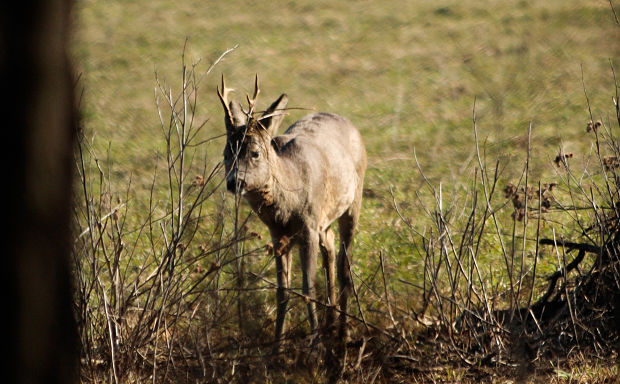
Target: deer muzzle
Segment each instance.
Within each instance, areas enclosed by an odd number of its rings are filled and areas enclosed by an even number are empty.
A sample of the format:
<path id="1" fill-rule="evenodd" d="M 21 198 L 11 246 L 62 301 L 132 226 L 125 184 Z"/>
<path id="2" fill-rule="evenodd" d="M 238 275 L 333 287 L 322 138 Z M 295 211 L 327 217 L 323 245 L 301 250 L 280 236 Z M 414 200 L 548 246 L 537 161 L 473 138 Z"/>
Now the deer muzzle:
<path id="1" fill-rule="evenodd" d="M 241 178 L 239 178 L 237 172 L 231 172 L 231 173 L 227 178 L 226 182 L 227 188 L 228 191 L 235 194 L 240 193 L 240 194 L 244 194 L 246 190 L 246 185 L 245 181 Z"/>

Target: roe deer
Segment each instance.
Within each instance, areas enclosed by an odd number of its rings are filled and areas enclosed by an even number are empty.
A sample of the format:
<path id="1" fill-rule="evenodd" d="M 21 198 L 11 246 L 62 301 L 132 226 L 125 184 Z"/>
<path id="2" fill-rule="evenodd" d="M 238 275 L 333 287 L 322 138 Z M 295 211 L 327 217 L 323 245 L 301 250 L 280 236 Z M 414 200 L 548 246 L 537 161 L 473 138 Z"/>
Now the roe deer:
<path id="1" fill-rule="evenodd" d="M 278 349 L 285 327 L 285 314 L 289 296 L 291 269 L 291 251 L 294 246 L 299 246 L 303 278 L 302 292 L 306 297 L 311 332 L 317 331 L 315 278 L 317 265 L 317 253 L 321 250 L 326 278 L 328 307 L 326 319 L 327 327 L 332 329 L 336 318 L 333 309 L 336 305 L 335 279 L 337 275 L 340 288 L 339 304 L 340 314 L 339 340 L 343 342 L 347 338 L 346 319 L 347 302 L 352 286 L 350 267 L 353 236 L 360 213 L 363 183 L 367 163 L 365 148 L 360 134 L 350 121 L 335 114 L 319 113 L 308 115 L 292 125 L 281 136 L 273 136 L 284 118 L 284 110 L 289 99 L 283 94 L 257 118 L 255 107 L 259 92 L 258 77 L 255 78 L 253 98 L 247 97 L 249 109 L 245 112 L 239 103 L 227 100 L 231 89 L 225 87 L 224 76 L 217 92 L 224 109 L 227 138 L 224 154 L 227 190 L 244 196 L 258 217 L 268 226 L 272 240 L 277 273 L 277 309 L 275 333 L 275 342 Z M 331 225 L 337 219 L 339 227 L 340 247 L 337 259 Z"/>

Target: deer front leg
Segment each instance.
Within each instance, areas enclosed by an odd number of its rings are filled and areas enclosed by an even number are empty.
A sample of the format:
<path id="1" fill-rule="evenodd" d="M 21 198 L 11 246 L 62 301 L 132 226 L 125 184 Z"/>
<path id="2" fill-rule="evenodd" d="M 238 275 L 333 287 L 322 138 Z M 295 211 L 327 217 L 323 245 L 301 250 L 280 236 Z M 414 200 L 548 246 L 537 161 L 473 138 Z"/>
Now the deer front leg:
<path id="1" fill-rule="evenodd" d="M 273 250 L 276 264 L 277 280 L 277 289 L 276 293 L 277 305 L 276 326 L 275 337 L 276 348 L 277 350 L 280 346 L 285 328 L 285 318 L 287 306 L 289 298 L 288 290 L 290 286 L 291 258 L 291 249 L 292 245 L 290 239 L 284 236 L 273 240 Z"/>
<path id="2" fill-rule="evenodd" d="M 334 242 L 334 235 L 332 230 L 329 228 L 320 234 L 320 247 L 323 259 L 323 267 L 325 271 L 326 288 L 328 303 L 326 318 L 326 329 L 330 330 L 333 328 L 335 321 L 335 313 L 334 308 L 336 304 L 336 290 L 335 286 L 336 280 L 336 256 Z"/>
<path id="3" fill-rule="evenodd" d="M 318 320 L 317 322 L 316 306 L 315 302 L 316 298 L 315 280 L 316 276 L 317 260 L 317 255 L 319 248 L 319 235 L 317 230 L 308 230 L 304 240 L 302 242 L 300 248 L 301 263 L 303 279 L 302 288 L 302 292 L 307 298 L 307 306 L 311 331 L 314 332 L 317 328 Z"/>

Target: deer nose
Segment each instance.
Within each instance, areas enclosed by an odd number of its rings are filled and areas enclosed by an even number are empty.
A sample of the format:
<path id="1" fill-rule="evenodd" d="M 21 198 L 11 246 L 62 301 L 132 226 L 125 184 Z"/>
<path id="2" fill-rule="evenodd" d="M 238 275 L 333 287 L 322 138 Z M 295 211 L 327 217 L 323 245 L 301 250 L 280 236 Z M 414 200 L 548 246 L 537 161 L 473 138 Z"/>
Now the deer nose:
<path id="1" fill-rule="evenodd" d="M 233 178 L 228 178 L 227 181 L 227 190 L 230 192 L 235 193 L 237 184 L 235 179 Z"/>
<path id="2" fill-rule="evenodd" d="M 245 182 L 242 180 L 235 178 L 228 178 L 227 181 L 227 190 L 232 193 L 236 193 L 243 190 L 245 186 Z"/>

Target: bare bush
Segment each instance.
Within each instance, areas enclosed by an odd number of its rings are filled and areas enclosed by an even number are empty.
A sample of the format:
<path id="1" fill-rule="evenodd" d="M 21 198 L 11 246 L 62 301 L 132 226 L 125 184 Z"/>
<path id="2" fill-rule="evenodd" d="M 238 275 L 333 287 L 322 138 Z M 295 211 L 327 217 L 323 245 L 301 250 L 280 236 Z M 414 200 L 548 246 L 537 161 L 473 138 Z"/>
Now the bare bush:
<path id="1" fill-rule="evenodd" d="M 560 153 L 548 164 L 557 172 L 554 180 L 533 180 L 530 174 L 531 126 L 520 180 L 503 180 L 501 161 L 489 162 L 481 145 L 474 106 L 473 129 L 476 162 L 471 186 L 451 197 L 425 176 L 422 164 L 416 161 L 430 198 L 418 194 L 421 210 L 426 213 L 429 225 L 421 231 L 392 192 L 395 210 L 423 261 L 421 283 L 393 271 L 392 264 L 399 257 L 378 249 L 365 269 L 351 268 L 353 303 L 345 314 L 352 332 L 340 372 L 328 379 L 358 382 L 391 382 L 430 377 L 439 369 L 469 367 L 469 374 L 490 375 L 485 369 L 506 368 L 510 374 L 527 375 L 536 361 L 556 354 L 587 353 L 602 355 L 618 349 L 620 285 L 619 260 L 620 191 L 617 162 L 620 148 L 613 132 L 620 128 L 617 82 L 614 103 L 617 122 L 593 117 L 583 132 L 593 140 L 591 155 Z M 266 296 L 275 294 L 277 284 L 271 279 L 274 260 L 260 235 L 249 230 L 253 214 L 236 198 L 225 199 L 220 187 L 224 179 L 220 163 L 214 164 L 207 145 L 213 138 L 201 138 L 206 120 L 199 121 L 196 107 L 201 80 L 212 72 L 213 65 L 200 75 L 197 64 L 188 65 L 183 54 L 180 92 L 176 95 L 156 73 L 156 104 L 164 147 L 163 164 L 154 171 L 146 203 L 139 201 L 130 180 L 120 187 L 111 180 L 113 170 L 110 159 L 101 159 L 81 131 L 76 152 L 76 172 L 79 179 L 74 224 L 75 307 L 81 344 L 81 377 L 83 382 L 175 382 L 322 381 L 327 376 L 328 354 L 305 337 L 307 297 L 294 284 L 289 288 L 291 321 L 283 351 L 274 354 L 272 336 L 276 309 Z M 315 298 L 320 315 L 325 317 L 327 297 Z M 585 159 L 579 174 L 574 169 L 577 158 Z"/>
<path id="2" fill-rule="evenodd" d="M 431 194 L 431 205 L 421 203 L 432 225 L 423 232 L 416 230 L 394 199 L 395 209 L 422 247 L 424 258 L 424 280 L 421 286 L 401 279 L 402 283 L 414 286 L 421 291 L 422 301 L 414 312 L 415 319 L 461 362 L 471 366 L 515 366 L 519 376 L 533 373 L 534 362 L 545 357 L 587 352 L 601 357 L 617 351 L 620 334 L 620 318 L 619 205 L 620 187 L 616 162 L 620 148 L 612 131 L 620 127 L 620 113 L 618 107 L 618 84 L 614 81 L 615 89 L 614 104 L 617 121 L 599 119 L 595 124 L 592 114 L 584 131 L 592 140 L 592 152 L 583 156 L 583 169 L 577 173 L 572 163 L 573 154 L 561 152 L 555 159 L 556 179 L 552 182 L 532 181 L 530 176 L 531 124 L 528 133 L 528 145 L 521 179 L 514 183 L 503 181 L 499 159 L 490 167 L 479 145 L 477 121 L 474 106 L 473 125 L 477 163 L 473 181 L 464 199 L 445 197 L 440 184 L 438 188 L 425 177 L 421 164 L 417 164 Z M 541 273 L 542 262 L 549 269 L 555 265 L 555 273 Z"/>
<path id="3" fill-rule="evenodd" d="M 163 178 L 155 172 L 150 189 L 146 213 L 132 211 L 132 191 L 131 180 L 121 191 L 110 181 L 110 166 L 98 157 L 81 132 L 77 153 L 77 167 L 80 183 L 75 215 L 76 233 L 74 248 L 75 273 L 77 281 L 75 301 L 82 348 L 82 379 L 88 381 L 106 377 L 112 382 L 139 381 L 148 378 L 154 382 L 167 381 L 193 370 L 192 376 L 207 377 L 218 372 L 211 363 L 217 359 L 204 353 L 217 353 L 211 339 L 221 341 L 222 323 L 229 320 L 231 307 L 238 301 L 236 296 L 225 293 L 230 279 L 223 277 L 244 256 L 237 251 L 252 253 L 256 250 L 243 250 L 242 244 L 250 235 L 228 224 L 228 209 L 220 200 L 218 188 L 222 180 L 219 163 L 210 169 L 203 151 L 197 150 L 206 144 L 198 139 L 206 121 L 198 123 L 196 114 L 197 92 L 201 79 L 212 71 L 213 65 L 199 78 L 196 72 L 196 65 L 188 66 L 183 55 L 181 92 L 176 96 L 157 76 L 156 101 L 165 147 Z M 166 190 L 167 199 L 159 200 L 158 193 Z"/>

